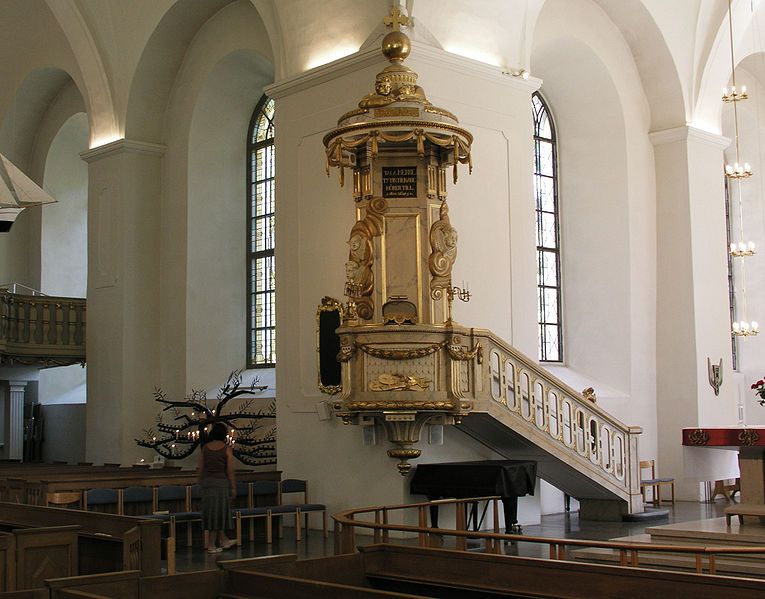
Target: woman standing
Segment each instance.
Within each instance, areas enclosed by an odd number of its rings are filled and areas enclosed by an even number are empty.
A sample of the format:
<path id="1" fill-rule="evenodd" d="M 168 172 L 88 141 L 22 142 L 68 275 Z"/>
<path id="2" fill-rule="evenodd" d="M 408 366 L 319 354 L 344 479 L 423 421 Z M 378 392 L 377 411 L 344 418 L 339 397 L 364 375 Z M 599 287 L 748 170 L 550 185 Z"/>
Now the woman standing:
<path id="1" fill-rule="evenodd" d="M 224 531 L 233 528 L 230 506 L 230 500 L 236 496 L 232 448 L 226 442 L 228 430 L 224 423 L 218 421 L 213 426 L 200 453 L 198 463 L 198 481 L 201 487 L 203 528 L 207 534 L 207 553 L 217 553 L 234 545 L 236 541 L 227 538 Z"/>

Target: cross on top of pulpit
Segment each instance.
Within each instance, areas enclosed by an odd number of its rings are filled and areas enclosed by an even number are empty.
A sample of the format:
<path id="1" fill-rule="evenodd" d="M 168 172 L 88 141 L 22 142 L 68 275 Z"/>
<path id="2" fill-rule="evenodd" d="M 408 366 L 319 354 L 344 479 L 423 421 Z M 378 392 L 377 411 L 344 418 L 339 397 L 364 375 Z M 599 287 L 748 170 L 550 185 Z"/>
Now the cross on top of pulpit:
<path id="1" fill-rule="evenodd" d="M 391 27 L 393 31 L 400 31 L 400 26 L 408 26 L 410 21 L 409 17 L 402 15 L 400 9 L 394 5 L 391 9 L 390 15 L 387 16 L 382 20 L 386 27 Z"/>

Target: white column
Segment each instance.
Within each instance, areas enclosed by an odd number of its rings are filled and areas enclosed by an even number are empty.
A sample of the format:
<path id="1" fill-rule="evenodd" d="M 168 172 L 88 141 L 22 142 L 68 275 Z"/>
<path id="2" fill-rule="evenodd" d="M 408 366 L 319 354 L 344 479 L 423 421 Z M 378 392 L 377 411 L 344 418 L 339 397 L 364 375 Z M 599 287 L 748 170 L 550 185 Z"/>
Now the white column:
<path id="1" fill-rule="evenodd" d="M 6 456 L 8 459 L 19 460 L 23 460 L 24 426 L 24 400 L 27 381 L 9 381 L 9 398 L 7 410 L 7 422 L 8 430 Z"/>
<path id="2" fill-rule="evenodd" d="M 731 362 L 730 323 L 727 281 L 727 245 L 724 190 L 723 151 L 730 140 L 687 126 L 651 133 L 655 151 L 657 194 L 657 389 L 658 459 L 660 476 L 673 476 L 680 481 L 684 478 L 680 430 L 684 427 L 731 424 L 736 421 L 736 406 Z M 723 384 L 717 397 L 708 382 L 707 357 L 715 364 L 723 359 Z M 679 484 L 679 498 L 698 499 L 698 484 Z"/>
<path id="3" fill-rule="evenodd" d="M 139 457 L 150 457 L 152 453 L 136 446 L 135 439 L 142 437 L 142 430 L 153 425 L 156 409 L 152 391 L 159 383 L 160 333 L 161 173 L 164 145 L 124 139 L 84 152 L 81 156 L 88 164 L 88 304 L 87 437 L 86 454 L 88 460 L 132 463 Z"/>

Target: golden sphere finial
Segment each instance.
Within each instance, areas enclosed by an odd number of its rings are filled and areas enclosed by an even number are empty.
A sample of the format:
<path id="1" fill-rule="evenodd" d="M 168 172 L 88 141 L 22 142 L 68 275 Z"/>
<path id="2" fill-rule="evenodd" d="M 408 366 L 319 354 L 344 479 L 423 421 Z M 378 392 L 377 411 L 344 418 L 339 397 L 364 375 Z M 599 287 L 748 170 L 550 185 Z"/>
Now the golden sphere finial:
<path id="1" fill-rule="evenodd" d="M 383 38 L 382 45 L 382 54 L 392 62 L 401 62 L 409 56 L 411 49 L 411 44 L 409 39 L 405 34 L 400 31 L 392 31 Z"/>

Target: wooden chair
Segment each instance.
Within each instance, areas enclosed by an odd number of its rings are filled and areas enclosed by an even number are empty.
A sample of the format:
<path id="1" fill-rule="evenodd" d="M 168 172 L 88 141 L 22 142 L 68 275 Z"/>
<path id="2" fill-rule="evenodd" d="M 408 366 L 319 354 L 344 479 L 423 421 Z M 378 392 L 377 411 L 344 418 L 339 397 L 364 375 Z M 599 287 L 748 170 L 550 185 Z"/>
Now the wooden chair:
<path id="1" fill-rule="evenodd" d="M 82 492 L 53 492 L 47 494 L 46 500 L 48 506 L 66 508 L 70 508 L 74 507 L 81 508 L 82 500 Z"/>
<path id="2" fill-rule="evenodd" d="M 655 472 L 655 460 L 647 460 L 639 462 L 641 477 L 641 481 L 640 486 L 643 497 L 643 502 L 646 503 L 646 489 L 652 488 L 652 503 L 656 506 L 661 506 L 661 489 L 662 485 L 669 485 L 671 492 L 671 498 L 670 503 L 674 505 L 675 501 L 674 486 L 674 478 L 670 477 L 662 478 L 657 478 Z M 643 479 L 643 470 L 651 470 L 651 477 L 647 479 Z"/>
<path id="3" fill-rule="evenodd" d="M 234 508 L 233 515 L 235 521 L 236 539 L 238 547 L 242 544 L 242 528 L 243 520 L 249 520 L 249 540 L 254 541 L 254 533 L 253 520 L 256 518 L 265 518 L 266 542 L 272 544 L 272 510 L 275 506 L 256 506 L 257 498 L 262 496 L 277 497 L 277 505 L 278 499 L 279 487 L 277 481 L 256 481 L 249 483 L 237 483 L 238 491 L 241 485 L 247 487 L 248 499 L 248 507 L 244 508 Z"/>
<path id="4" fill-rule="evenodd" d="M 328 538 L 326 506 L 324 504 L 310 503 L 308 501 L 307 485 L 305 480 L 293 479 L 285 479 L 281 484 L 281 491 L 280 495 L 283 501 L 284 495 L 289 495 L 293 493 L 302 493 L 303 497 L 303 503 L 293 503 L 280 505 L 271 509 L 271 513 L 275 516 L 288 515 L 295 515 L 296 541 L 302 541 L 302 536 L 301 531 L 304 525 L 306 536 L 308 533 L 308 514 L 314 512 L 321 513 L 323 518 L 323 530 L 324 538 Z M 301 521 L 301 515 L 304 515 L 304 521 Z"/>

